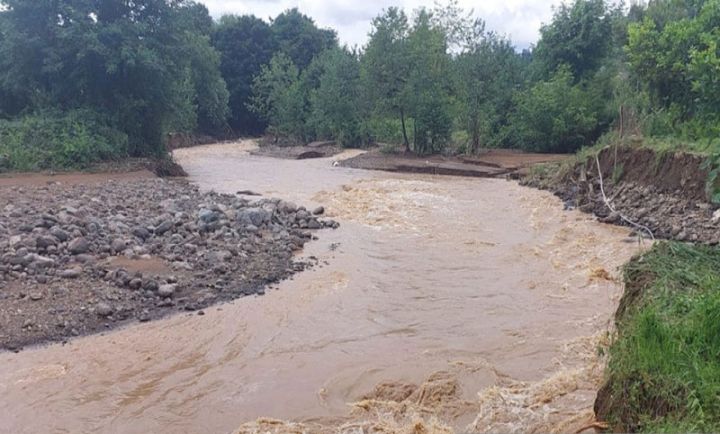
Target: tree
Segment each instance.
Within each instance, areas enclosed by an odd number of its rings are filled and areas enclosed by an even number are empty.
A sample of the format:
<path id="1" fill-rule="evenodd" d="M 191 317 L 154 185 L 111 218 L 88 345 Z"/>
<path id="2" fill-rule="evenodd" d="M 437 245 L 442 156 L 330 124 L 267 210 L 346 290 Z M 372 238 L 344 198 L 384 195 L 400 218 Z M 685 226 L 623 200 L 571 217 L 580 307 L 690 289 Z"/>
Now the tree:
<path id="1" fill-rule="evenodd" d="M 268 125 L 258 115 L 247 108 L 252 96 L 252 88 L 253 78 L 259 74 L 263 65 L 267 64 L 277 50 L 277 43 L 269 24 L 251 15 L 241 16 L 226 15 L 222 17 L 212 33 L 212 45 L 219 51 L 221 56 L 220 69 L 223 77 L 227 84 L 230 95 L 229 104 L 231 113 L 229 123 L 236 132 L 247 134 L 257 134 L 263 132 Z"/>
<path id="2" fill-rule="evenodd" d="M 598 120 L 592 95 L 587 92 L 579 85 L 573 84 L 574 79 L 568 67 L 563 66 L 547 81 L 539 82 L 526 91 L 518 94 L 516 98 L 516 110 L 511 116 L 511 125 L 517 137 L 518 143 L 523 149 L 542 152 L 574 152 L 582 146 L 591 144 L 596 139 Z"/>
<path id="3" fill-rule="evenodd" d="M 316 61 L 322 71 L 319 76 L 317 88 L 311 91 L 312 122 L 316 135 L 321 138 L 335 139 L 342 146 L 355 146 L 362 145 L 366 140 L 363 133 L 363 111 L 361 107 L 360 67 L 357 55 L 345 49 L 336 48 L 323 53 Z"/>
<path id="4" fill-rule="evenodd" d="M 575 78 L 579 81 L 592 75 L 597 69 L 608 53 L 612 39 L 611 12 L 605 0 L 574 0 L 570 6 L 563 3 L 556 9 L 551 23 L 543 26 L 541 30 L 541 37 L 533 54 L 541 78 L 546 78 L 553 74 L 561 65 L 568 65 Z"/>
<path id="5" fill-rule="evenodd" d="M 131 2 L 112 0 L 100 2 L 88 0 L 58 0 L 54 1 L 2 0 L 1 4 L 8 8 L 6 15 L 7 30 L 0 61 L 0 82 L 23 103 L 22 111 L 29 112 L 52 108 L 63 110 L 88 108 L 103 115 L 111 123 L 130 137 L 131 154 L 161 153 L 165 134 L 171 125 L 192 125 L 200 123 L 214 128 L 221 124 L 226 112 L 224 83 L 216 71 L 217 57 L 203 29 L 196 29 L 197 22 L 207 22 L 207 9 L 192 1 L 138 0 Z"/>
<path id="6" fill-rule="evenodd" d="M 311 18 L 299 12 L 297 7 L 286 11 L 277 16 L 272 22 L 271 27 L 280 52 L 289 57 L 299 70 L 303 71 L 311 63 L 314 58 L 324 51 L 337 46 L 337 37 L 334 30 L 324 29 L 319 29 Z"/>
<path id="7" fill-rule="evenodd" d="M 402 91 L 402 99 L 408 103 L 409 112 L 414 121 L 413 145 L 415 152 L 422 154 L 440 151 L 449 139 L 452 126 L 450 111 L 450 61 L 446 36 L 442 28 L 433 24 L 432 14 L 425 9 L 419 9 L 407 39 L 407 61 L 412 66 Z"/>
<path id="8" fill-rule="evenodd" d="M 407 105 L 405 87 L 410 68 L 407 58 L 407 38 L 409 29 L 407 17 L 403 11 L 394 7 L 386 9 L 380 16 L 373 19 L 370 38 L 362 58 L 362 77 L 363 83 L 375 112 L 379 115 L 397 116 L 401 122 L 402 134 L 405 147 L 409 151 L 409 142 L 406 124 L 406 115 Z"/>
<path id="9" fill-rule="evenodd" d="M 298 69 L 289 57 L 282 53 L 278 53 L 273 57 L 268 65 L 262 67 L 261 72 L 253 81 L 253 96 L 248 108 L 262 117 L 269 124 L 268 131 L 276 136 L 276 141 L 282 136 L 297 140 L 304 141 L 306 137 L 306 123 L 307 117 L 305 100 Z"/>
<path id="10" fill-rule="evenodd" d="M 516 90 L 520 87 L 525 63 L 517 53 L 509 40 L 492 33 L 483 33 L 455 60 L 457 72 L 455 91 L 460 107 L 459 113 L 470 138 L 470 152 L 476 152 L 482 143 L 489 146 L 504 146 L 508 144 L 504 136 L 509 120 L 509 115 L 514 108 L 513 99 Z"/>
<path id="11" fill-rule="evenodd" d="M 718 45 L 720 41 L 717 24 L 720 19 L 720 2 L 712 0 L 705 2 L 655 2 L 650 5 L 642 22 L 629 24 L 627 53 L 630 66 L 648 91 L 655 107 L 668 111 L 672 115 L 671 123 L 684 123 L 704 116 L 704 123 L 714 123 L 713 118 L 720 115 L 720 107 L 717 103 L 717 92 L 720 88 L 716 85 L 718 69 Z"/>

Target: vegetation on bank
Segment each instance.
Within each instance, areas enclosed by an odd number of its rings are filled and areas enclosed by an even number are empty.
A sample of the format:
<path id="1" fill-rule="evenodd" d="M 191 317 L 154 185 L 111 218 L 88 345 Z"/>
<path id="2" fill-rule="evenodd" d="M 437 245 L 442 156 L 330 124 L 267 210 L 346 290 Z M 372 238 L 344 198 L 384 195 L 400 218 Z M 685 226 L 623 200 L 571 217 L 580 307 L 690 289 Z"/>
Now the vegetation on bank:
<path id="1" fill-rule="evenodd" d="M 340 46 L 334 29 L 323 29 L 294 8 L 267 22 L 251 15 L 211 18 L 206 7 L 193 0 L 85 1 L 0 0 L 0 160 L 6 168 L 64 167 L 112 157 L 161 155 L 168 133 L 200 133 L 218 136 L 270 133 L 281 143 L 336 140 L 346 147 L 376 142 L 400 144 L 417 153 L 476 152 L 484 147 L 505 147 L 544 152 L 573 152 L 604 137 L 644 136 L 646 140 L 703 143 L 714 149 L 720 126 L 718 97 L 720 0 L 651 0 L 627 6 L 606 0 L 576 0 L 558 5 L 551 21 L 542 26 L 538 43 L 520 52 L 508 37 L 488 30 L 483 21 L 454 3 L 407 12 L 397 7 L 386 8 L 373 20 L 367 44 L 361 47 Z M 26 137 L 25 125 L 31 125 L 38 137 Z"/>
<path id="2" fill-rule="evenodd" d="M 607 421 L 615 430 L 649 432 L 716 432 L 720 430 L 720 312 L 720 252 L 717 247 L 665 242 L 656 245 L 647 253 L 632 260 L 625 268 L 626 292 L 617 315 L 618 335 L 609 350 L 609 361 L 606 373 L 608 382 L 600 393 L 596 405 L 599 417 Z"/>

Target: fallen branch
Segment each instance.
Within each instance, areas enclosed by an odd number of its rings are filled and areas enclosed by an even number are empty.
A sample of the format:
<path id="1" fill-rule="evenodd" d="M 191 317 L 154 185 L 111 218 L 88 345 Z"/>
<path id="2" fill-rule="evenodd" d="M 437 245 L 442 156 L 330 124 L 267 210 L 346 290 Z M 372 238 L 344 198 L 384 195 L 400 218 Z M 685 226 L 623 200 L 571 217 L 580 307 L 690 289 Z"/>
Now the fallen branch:
<path id="1" fill-rule="evenodd" d="M 598 156 L 596 154 L 595 158 L 600 182 L 600 188 L 604 203 L 608 208 L 612 212 L 616 214 L 624 221 L 634 227 L 642 230 L 648 233 L 653 241 L 655 240 L 654 234 L 648 227 L 633 221 L 617 211 L 612 205 L 610 201 L 605 194 L 603 177 Z"/>

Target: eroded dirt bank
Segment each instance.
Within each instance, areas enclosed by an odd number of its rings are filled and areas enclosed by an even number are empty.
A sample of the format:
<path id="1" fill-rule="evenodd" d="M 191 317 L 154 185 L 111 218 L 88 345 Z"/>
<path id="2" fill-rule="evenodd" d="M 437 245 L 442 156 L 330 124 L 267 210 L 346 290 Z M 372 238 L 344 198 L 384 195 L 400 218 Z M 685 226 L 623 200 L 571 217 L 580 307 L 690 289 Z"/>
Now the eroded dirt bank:
<path id="1" fill-rule="evenodd" d="M 524 180 L 525 184 L 550 190 L 562 199 L 570 207 L 577 207 L 582 211 L 595 214 L 602 222 L 627 225 L 621 215 L 650 229 L 656 238 L 716 244 L 720 243 L 720 215 L 717 211 L 718 206 L 709 202 L 706 190 L 708 170 L 702 156 L 681 152 L 667 152 L 661 154 L 646 148 L 619 148 L 616 153 L 614 148 L 609 147 L 602 150 L 598 156 L 606 198 L 614 208 L 616 213 L 608 207 L 602 194 L 597 162 L 594 157 L 579 163 L 561 177 L 555 177 L 550 174 Z"/>
<path id="2" fill-rule="evenodd" d="M 523 188 L 514 182 L 362 171 L 332 166 L 334 158 L 302 161 L 270 159 L 248 155 L 251 142 L 183 149 L 176 155 L 203 192 L 212 188 L 222 194 L 248 190 L 313 206 L 324 204 L 329 217 L 342 223 L 337 230 L 320 232 L 318 241 L 307 244 L 302 255 L 328 265 L 297 274 L 260 298 L 248 297 L 205 310 L 205 316 L 183 315 L 72 341 L 67 345 L 0 354 L 0 409 L 5 430 L 18 433 L 43 431 L 148 433 L 173 431 L 178 433 L 279 431 L 346 432 L 375 428 L 398 432 L 419 429 L 455 430 L 459 432 L 538 431 L 573 432 L 592 419 L 592 404 L 601 379 L 602 361 L 597 357 L 621 291 L 615 271 L 639 249 L 625 228 L 602 225 L 578 211 L 563 212 L 560 201 L 547 192 Z"/>

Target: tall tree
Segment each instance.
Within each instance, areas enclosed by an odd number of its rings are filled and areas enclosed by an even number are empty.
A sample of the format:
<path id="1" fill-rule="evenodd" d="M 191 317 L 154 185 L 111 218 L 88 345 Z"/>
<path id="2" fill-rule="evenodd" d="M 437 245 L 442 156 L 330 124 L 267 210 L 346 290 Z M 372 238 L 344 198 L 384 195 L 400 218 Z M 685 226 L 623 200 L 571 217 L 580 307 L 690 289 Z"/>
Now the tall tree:
<path id="1" fill-rule="evenodd" d="M 293 8 L 282 13 L 273 20 L 271 26 L 280 52 L 289 57 L 298 68 L 302 71 L 311 63 L 314 58 L 324 51 L 337 46 L 337 37 L 334 30 L 324 29 L 319 29 L 311 18 L 299 12 L 298 8 Z"/>
<path id="2" fill-rule="evenodd" d="M 576 79 L 580 80 L 588 77 L 594 73 L 605 58 L 610 48 L 612 40 L 611 12 L 605 0 L 575 0 L 569 5 L 563 3 L 556 9 L 551 23 L 543 26 L 541 30 L 541 37 L 533 54 L 541 78 L 546 78 L 550 76 L 562 65 L 567 65 Z"/>
<path id="3" fill-rule="evenodd" d="M 299 71 L 290 58 L 281 52 L 273 57 L 268 65 L 263 66 L 260 74 L 253 80 L 253 96 L 248 108 L 260 116 L 269 123 L 268 131 L 275 135 L 276 141 L 283 137 L 287 137 L 301 142 L 306 139 L 307 106 Z"/>
<path id="4" fill-rule="evenodd" d="M 517 53 L 509 40 L 493 33 L 481 32 L 479 37 L 468 45 L 468 49 L 456 58 L 457 73 L 455 91 L 460 107 L 460 117 L 469 133 L 470 141 L 469 151 L 476 152 L 482 144 L 489 146 L 507 146 L 507 142 L 504 133 L 509 121 L 509 115 L 513 109 L 513 97 L 522 82 L 525 63 L 520 54 Z"/>
<path id="5" fill-rule="evenodd" d="M 317 88 L 311 91 L 312 122 L 315 132 L 318 137 L 337 140 L 342 146 L 357 146 L 365 143 L 361 96 L 359 59 L 356 54 L 345 49 L 336 48 L 325 52 L 317 60 L 322 71 L 319 76 Z"/>
<path id="6" fill-rule="evenodd" d="M 277 50 L 277 44 L 269 24 L 251 15 L 237 16 L 229 15 L 222 17 L 212 33 L 212 44 L 221 54 L 220 70 L 227 84 L 230 95 L 230 125 L 236 132 L 244 134 L 257 134 L 263 132 L 268 125 L 258 115 L 247 108 L 252 96 L 252 88 L 253 78 L 259 74 L 263 65 L 267 64 Z"/>
<path id="7" fill-rule="evenodd" d="M 442 27 L 435 25 L 430 11 L 421 8 L 417 13 L 407 39 L 407 61 L 412 66 L 402 92 L 404 101 L 409 102 L 409 111 L 414 121 L 414 151 L 423 154 L 441 150 L 449 139 L 452 126 L 450 111 L 450 64 L 451 60 L 448 50 L 446 35 Z"/>
<path id="8" fill-rule="evenodd" d="M 407 55 L 407 39 L 409 30 L 408 19 L 404 12 L 400 8 L 390 7 L 379 16 L 373 19 L 370 37 L 362 59 L 362 77 L 365 88 L 376 112 L 381 115 L 397 116 L 401 122 L 403 140 L 406 150 L 410 151 L 406 122 L 407 102 L 405 88 L 411 66 L 408 62 Z"/>

